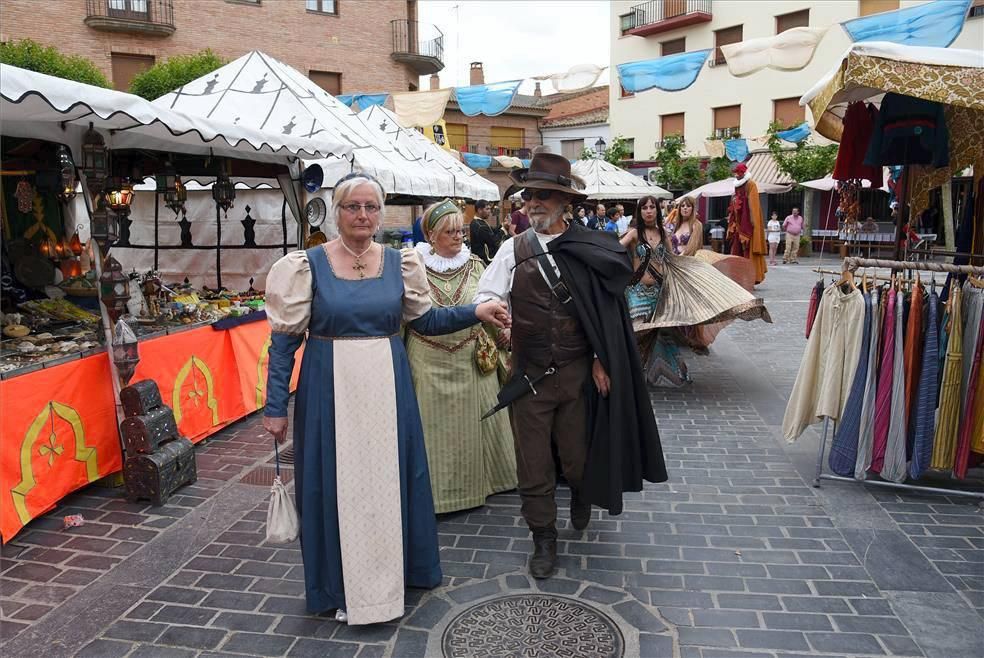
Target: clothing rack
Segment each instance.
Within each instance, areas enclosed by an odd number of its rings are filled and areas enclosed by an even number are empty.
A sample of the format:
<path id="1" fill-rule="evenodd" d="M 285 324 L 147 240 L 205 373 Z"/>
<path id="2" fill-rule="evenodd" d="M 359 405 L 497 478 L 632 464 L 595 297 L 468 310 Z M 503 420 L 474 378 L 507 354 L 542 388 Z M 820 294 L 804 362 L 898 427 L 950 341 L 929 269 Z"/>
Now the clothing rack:
<path id="1" fill-rule="evenodd" d="M 854 271 L 860 268 L 883 268 L 895 270 L 917 270 L 950 273 L 984 275 L 984 266 L 958 265 L 921 261 L 902 261 L 848 257 L 843 260 L 843 271 Z M 871 485 L 902 490 L 946 495 L 969 496 L 984 501 L 984 491 L 974 491 L 900 483 L 875 479 L 866 479 L 860 481 Z M 860 482 L 857 479 L 824 472 L 824 459 L 830 424 L 830 418 L 824 418 L 821 439 L 818 451 L 815 477 L 813 486 L 819 489 L 822 480 L 829 480 L 847 482 Z M 835 435 L 837 424 L 835 420 L 833 430 Z"/>

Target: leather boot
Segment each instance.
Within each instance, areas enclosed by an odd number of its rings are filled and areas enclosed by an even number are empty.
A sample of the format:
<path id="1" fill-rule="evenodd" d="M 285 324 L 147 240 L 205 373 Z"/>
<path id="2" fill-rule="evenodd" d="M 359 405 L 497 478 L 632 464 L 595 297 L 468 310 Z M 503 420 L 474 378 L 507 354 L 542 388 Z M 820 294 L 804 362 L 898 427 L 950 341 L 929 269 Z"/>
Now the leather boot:
<path id="1" fill-rule="evenodd" d="M 572 526 L 575 530 L 582 531 L 587 527 L 590 521 L 592 508 L 591 503 L 581 499 L 576 490 L 572 489 L 571 494 L 570 519 Z"/>
<path id="2" fill-rule="evenodd" d="M 554 527 L 548 528 L 537 528 L 532 530 L 534 550 L 529 562 L 529 574 L 537 579 L 544 579 L 553 576 L 556 572 L 557 550 L 557 532 Z"/>

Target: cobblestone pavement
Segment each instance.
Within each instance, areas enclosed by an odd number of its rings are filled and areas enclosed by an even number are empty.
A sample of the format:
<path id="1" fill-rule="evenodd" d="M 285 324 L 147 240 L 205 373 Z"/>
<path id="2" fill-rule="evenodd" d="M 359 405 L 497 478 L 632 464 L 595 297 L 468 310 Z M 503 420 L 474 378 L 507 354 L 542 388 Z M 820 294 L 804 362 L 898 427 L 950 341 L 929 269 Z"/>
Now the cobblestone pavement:
<path id="1" fill-rule="evenodd" d="M 579 534 L 561 521 L 559 576 L 535 582 L 524 571 L 531 544 L 515 494 L 495 495 L 483 508 L 441 517 L 439 526 L 444 583 L 434 591 L 408 590 L 406 615 L 397 623 L 352 628 L 305 612 L 299 546 L 273 546 L 263 543 L 270 447 L 255 416 L 227 429 L 198 449 L 200 480 L 161 508 L 127 504 L 117 490 L 90 487 L 32 525 L 1 550 L 0 652 L 5 656 L 391 656 L 494 655 L 473 632 L 508 612 L 510 597 L 520 597 L 534 623 L 524 628 L 495 628 L 498 647 L 531 640 L 521 633 L 548 627 L 571 656 L 595 656 L 615 645 L 626 656 L 698 658 L 895 655 L 951 658 L 984 656 L 984 512 L 970 498 L 914 494 L 826 480 L 818 490 L 812 487 L 819 434 L 811 430 L 792 446 L 781 441 L 779 425 L 804 345 L 802 325 L 813 275 L 805 265 L 774 268 L 762 290 L 776 324 L 738 323 L 722 333 L 708 357 L 688 357 L 695 384 L 686 390 L 652 390 L 671 480 L 626 496 L 625 513 L 615 518 L 596 512 L 588 531 Z M 563 614 L 579 621 L 585 610 L 599 620 L 596 646 L 580 621 L 564 627 Z M 89 520 L 83 527 L 61 532 L 59 517 L 79 511 Z M 558 615 L 536 595 L 550 595 L 565 613 Z"/>

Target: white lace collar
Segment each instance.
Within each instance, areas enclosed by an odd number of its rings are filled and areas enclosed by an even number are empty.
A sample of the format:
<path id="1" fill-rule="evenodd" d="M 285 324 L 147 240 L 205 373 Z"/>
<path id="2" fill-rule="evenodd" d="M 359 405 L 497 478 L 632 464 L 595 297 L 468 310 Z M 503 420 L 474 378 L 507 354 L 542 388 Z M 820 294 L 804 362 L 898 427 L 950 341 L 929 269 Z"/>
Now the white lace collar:
<path id="1" fill-rule="evenodd" d="M 745 185 L 751 178 L 750 172 L 746 172 L 743 177 L 736 180 L 735 185 L 736 188 Z"/>
<path id="2" fill-rule="evenodd" d="M 471 257 L 471 253 L 467 245 L 462 245 L 461 251 L 455 256 L 450 258 L 443 257 L 434 252 L 430 244 L 425 242 L 417 243 L 415 248 L 421 256 L 426 267 L 431 270 L 439 273 L 443 273 L 459 269 L 465 265 Z"/>

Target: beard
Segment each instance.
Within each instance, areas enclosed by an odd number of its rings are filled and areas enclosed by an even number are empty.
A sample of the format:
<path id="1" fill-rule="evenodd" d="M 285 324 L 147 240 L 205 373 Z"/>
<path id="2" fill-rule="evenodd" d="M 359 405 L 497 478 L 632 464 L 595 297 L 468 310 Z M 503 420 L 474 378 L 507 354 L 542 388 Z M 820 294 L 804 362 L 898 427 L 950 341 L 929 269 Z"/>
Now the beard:
<path id="1" fill-rule="evenodd" d="M 531 225 L 535 231 L 541 232 L 549 228 L 563 216 L 563 207 L 559 207 L 554 212 L 540 212 L 528 214 Z"/>

